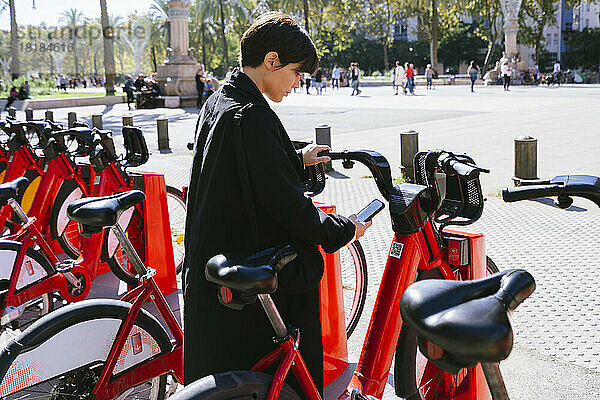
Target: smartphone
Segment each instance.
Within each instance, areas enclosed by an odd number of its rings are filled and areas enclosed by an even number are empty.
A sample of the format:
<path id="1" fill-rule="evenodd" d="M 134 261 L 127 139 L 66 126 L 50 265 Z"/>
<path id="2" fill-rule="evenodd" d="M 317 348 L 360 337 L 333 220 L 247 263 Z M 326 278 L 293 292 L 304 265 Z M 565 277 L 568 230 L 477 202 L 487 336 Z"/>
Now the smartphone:
<path id="1" fill-rule="evenodd" d="M 377 199 L 375 199 L 360 211 L 357 215 L 357 222 L 367 222 L 371 220 L 374 216 L 382 210 L 385 206 L 383 202 Z"/>

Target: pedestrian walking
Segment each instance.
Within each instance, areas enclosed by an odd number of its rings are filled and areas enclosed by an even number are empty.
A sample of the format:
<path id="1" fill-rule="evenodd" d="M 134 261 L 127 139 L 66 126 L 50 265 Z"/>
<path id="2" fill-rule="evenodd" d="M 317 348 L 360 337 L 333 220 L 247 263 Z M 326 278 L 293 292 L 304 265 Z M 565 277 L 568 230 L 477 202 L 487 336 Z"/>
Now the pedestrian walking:
<path id="1" fill-rule="evenodd" d="M 324 76 L 323 72 L 320 67 L 316 72 L 315 75 L 315 86 L 317 93 L 317 95 L 321 95 L 323 86 Z"/>
<path id="2" fill-rule="evenodd" d="M 306 89 L 307 96 L 308 95 L 310 95 L 309 88 L 310 90 L 311 82 L 311 74 L 308 73 L 304 73 L 304 78 Z"/>
<path id="3" fill-rule="evenodd" d="M 403 82 L 405 78 L 405 72 L 404 68 L 399 61 L 396 61 L 396 66 L 394 72 L 395 76 L 394 79 L 395 95 L 398 95 L 399 87 L 402 87 L 402 91 L 405 92 L 406 89 L 404 87 Z"/>
<path id="4" fill-rule="evenodd" d="M 356 95 L 354 94 L 358 95 L 362 92 L 359 90 L 360 74 L 360 70 L 358 66 L 358 63 L 354 62 L 355 63 L 351 63 L 350 70 L 350 75 L 351 85 L 353 90 L 352 91 L 351 96 Z"/>
<path id="5" fill-rule="evenodd" d="M 130 104 L 134 102 L 134 82 L 132 76 L 129 75 L 126 80 L 124 84 L 124 90 L 126 94 L 128 109 L 131 110 L 131 106 Z"/>
<path id="6" fill-rule="evenodd" d="M 411 95 L 415 95 L 414 90 L 414 65 L 412 64 L 405 63 L 406 69 L 405 67 L 406 79 L 406 86 L 408 89 Z"/>
<path id="7" fill-rule="evenodd" d="M 332 89 L 335 88 L 339 89 L 340 84 L 341 72 L 337 65 L 333 67 L 332 74 Z"/>
<path id="8" fill-rule="evenodd" d="M 474 64 L 474 61 L 471 61 L 469 66 L 467 70 L 467 73 L 471 81 L 471 92 L 474 92 L 474 85 L 478 77 L 479 71 L 478 66 Z"/>
<path id="9" fill-rule="evenodd" d="M 429 89 L 433 89 L 433 83 L 434 71 L 431 65 L 432 64 L 427 64 L 427 65 L 426 69 L 424 73 L 426 80 L 426 88 Z"/>
<path id="10" fill-rule="evenodd" d="M 7 109 L 17 100 L 18 92 L 15 86 L 14 86 L 10 89 L 9 94 L 9 95 L 7 98 L 7 102 L 5 106 L 5 110 L 9 110 Z"/>
<path id="11" fill-rule="evenodd" d="M 501 67 L 501 74 L 503 78 L 503 81 L 504 91 L 509 91 L 512 70 L 509 65 L 507 61 L 504 61 Z"/>

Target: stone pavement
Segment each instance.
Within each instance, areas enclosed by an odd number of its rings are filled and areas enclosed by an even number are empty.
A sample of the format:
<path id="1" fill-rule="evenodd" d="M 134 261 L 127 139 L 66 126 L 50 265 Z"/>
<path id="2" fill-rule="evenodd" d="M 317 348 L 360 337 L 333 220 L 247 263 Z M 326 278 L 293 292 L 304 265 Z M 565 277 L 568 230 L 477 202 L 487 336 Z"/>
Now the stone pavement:
<path id="1" fill-rule="evenodd" d="M 274 106 L 293 139 L 309 139 L 314 137 L 314 126 L 321 122 L 331 124 L 334 149 L 351 149 L 364 148 L 379 151 L 387 157 L 395 175 L 399 174 L 399 131 L 412 128 L 420 133 L 420 149 L 440 148 L 469 154 L 481 165 L 491 169 L 492 173 L 481 178 L 488 200 L 482 219 L 467 229 L 486 233 L 487 253 L 501 269 L 521 267 L 530 270 L 537 280 L 537 292 L 514 313 L 515 348 L 510 358 L 501 364 L 512 399 L 600 399 L 600 336 L 598 310 L 600 306 L 600 283 L 595 255 L 600 247 L 600 212 L 596 206 L 584 200 L 577 200 L 569 210 L 559 210 L 548 201 L 528 201 L 506 205 L 498 196 L 499 190 L 508 185 L 513 174 L 513 137 L 527 134 L 538 138 L 538 176 L 549 178 L 559 174 L 576 173 L 600 174 L 600 162 L 597 157 L 600 141 L 594 134 L 600 124 L 600 86 L 544 87 L 515 87 L 507 94 L 498 87 L 477 87 L 474 95 L 464 86 L 444 86 L 431 92 L 419 87 L 416 97 L 393 96 L 390 88 L 365 88 L 359 97 L 349 97 L 349 90 L 309 96 L 300 91 Z M 192 137 L 198 110 L 190 109 L 133 110 L 134 124 L 143 127 L 152 156 L 144 169 L 164 172 L 169 184 L 176 186 L 186 184 L 192 154 L 184 146 Z M 358 327 L 349 342 L 351 361 L 357 361 L 391 239 L 389 218 L 382 212 L 362 240 L 369 267 L 369 288 L 367 304 Z M 329 177 L 325 191 L 316 199 L 336 204 L 340 213 L 348 215 L 360 209 L 378 194 L 368 170 L 359 165 L 350 171 L 342 170 L 340 165 L 334 165 L 339 173 Z M 128 113 L 125 104 L 111 107 L 85 107 L 55 110 L 55 120 L 66 120 L 67 111 L 75 111 L 88 122 L 92 113 L 104 113 L 105 128 L 120 132 L 121 116 Z M 155 118 L 168 117 L 172 151 L 158 152 Z M 393 398 L 393 388 L 389 386 L 384 398 Z"/>

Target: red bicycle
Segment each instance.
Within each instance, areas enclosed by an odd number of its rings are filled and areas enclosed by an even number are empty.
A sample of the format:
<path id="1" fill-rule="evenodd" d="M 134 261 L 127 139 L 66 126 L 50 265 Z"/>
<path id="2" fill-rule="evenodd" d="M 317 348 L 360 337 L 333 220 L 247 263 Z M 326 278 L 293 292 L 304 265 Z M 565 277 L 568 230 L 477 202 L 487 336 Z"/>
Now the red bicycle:
<path id="1" fill-rule="evenodd" d="M 454 398 L 463 399 L 486 399 L 490 396 L 480 364 L 466 367 L 451 373 L 441 369 L 417 351 L 417 336 L 413 329 L 403 325 L 399 306 L 402 295 L 415 280 L 439 278 L 449 281 L 478 279 L 486 276 L 492 268 L 487 267 L 483 235 L 447 229 L 450 224 L 468 225 L 480 217 L 483 209 L 483 199 L 479 182 L 479 173 L 486 170 L 477 167 L 471 158 L 442 151 L 434 151 L 416 154 L 415 162 L 417 184 L 402 184 L 393 188 L 389 164 L 383 156 L 373 151 L 349 151 L 329 154 L 333 160 L 343 160 L 346 167 L 351 166 L 353 161 L 361 162 L 369 168 L 384 199 L 388 201 L 394 235 L 369 326 L 356 370 L 346 390 L 339 398 L 365 399 L 382 397 L 394 355 L 396 356 L 395 372 L 396 394 L 404 398 L 418 399 Z M 276 289 L 276 275 L 283 263 L 276 261 L 259 268 L 219 255 L 212 258 L 206 266 L 207 280 L 234 290 L 253 293 L 257 295 L 275 331 L 277 348 L 257 362 L 250 371 L 235 371 L 205 377 L 177 395 L 176 399 L 229 399 L 243 397 L 274 399 L 281 398 L 299 398 L 298 394 L 284 382 L 291 368 L 299 382 L 306 399 L 321 399 L 298 350 L 300 333 L 284 324 L 270 296 Z M 275 377 L 262 373 L 268 366 L 278 365 Z"/>
<path id="2" fill-rule="evenodd" d="M 119 222 L 124 214 L 141 205 L 146 197 L 142 192 L 135 190 L 109 196 L 81 199 L 69 204 L 68 216 L 81 224 L 83 232 L 96 232 L 91 236 L 102 237 L 103 228 L 109 227 L 118 240 L 136 274 L 139 285 L 125 294 L 120 301 L 104 299 L 86 300 L 66 306 L 43 317 L 10 342 L 0 353 L 0 397 L 4 399 L 22 399 L 30 396 L 53 399 L 92 398 L 99 400 L 118 398 L 150 399 L 155 400 L 164 399 L 167 391 L 167 375 L 172 374 L 175 380 L 171 382 L 170 390 L 174 392 L 177 382 L 182 382 L 182 353 L 183 333 L 155 279 L 156 271 L 145 266 Z M 151 301 L 156 307 L 168 331 L 142 305 Z"/>

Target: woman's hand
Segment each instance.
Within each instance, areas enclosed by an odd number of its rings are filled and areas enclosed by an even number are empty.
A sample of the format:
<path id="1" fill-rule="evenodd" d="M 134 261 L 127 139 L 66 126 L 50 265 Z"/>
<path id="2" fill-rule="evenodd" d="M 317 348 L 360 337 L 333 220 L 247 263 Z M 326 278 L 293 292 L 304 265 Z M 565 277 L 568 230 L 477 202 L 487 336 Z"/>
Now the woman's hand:
<path id="1" fill-rule="evenodd" d="M 328 156 L 318 156 L 318 153 L 324 151 L 328 151 L 332 149 L 329 146 L 323 145 L 310 144 L 302 149 L 302 154 L 303 162 L 304 166 L 309 166 L 317 164 L 323 162 L 327 162 L 332 159 Z"/>
<path id="2" fill-rule="evenodd" d="M 354 223 L 355 227 L 355 239 L 357 240 L 364 235 L 366 229 L 370 227 L 372 223 L 372 221 L 365 222 L 361 222 L 357 221 L 357 217 L 354 213 L 347 218 Z"/>

